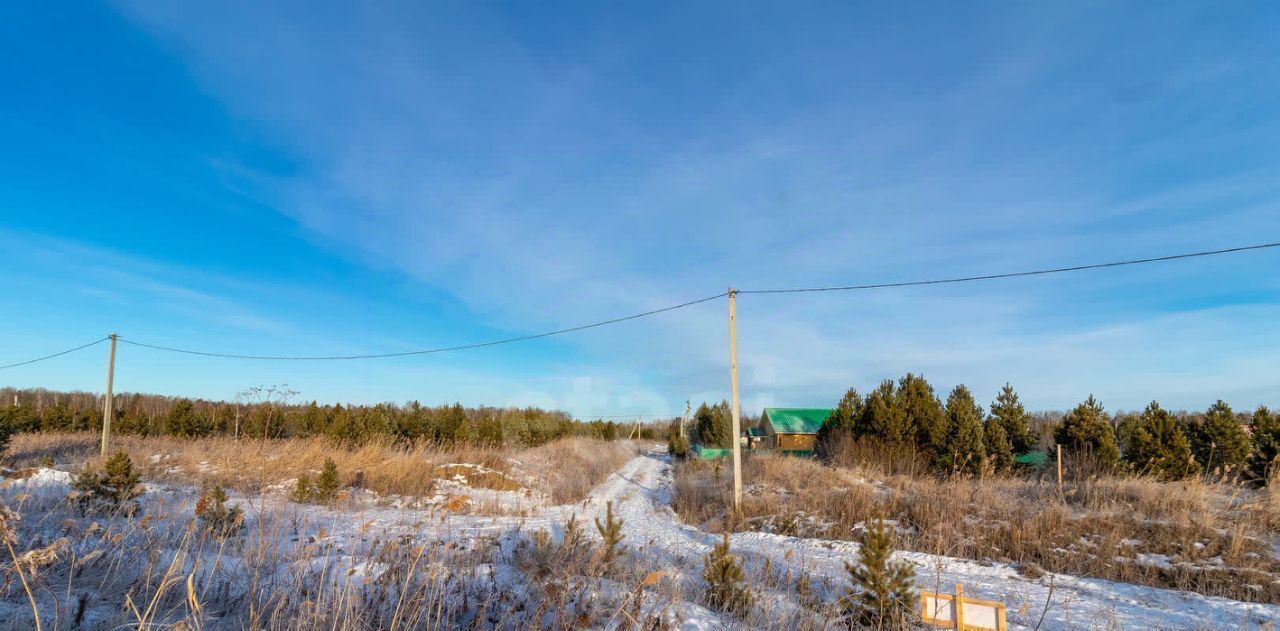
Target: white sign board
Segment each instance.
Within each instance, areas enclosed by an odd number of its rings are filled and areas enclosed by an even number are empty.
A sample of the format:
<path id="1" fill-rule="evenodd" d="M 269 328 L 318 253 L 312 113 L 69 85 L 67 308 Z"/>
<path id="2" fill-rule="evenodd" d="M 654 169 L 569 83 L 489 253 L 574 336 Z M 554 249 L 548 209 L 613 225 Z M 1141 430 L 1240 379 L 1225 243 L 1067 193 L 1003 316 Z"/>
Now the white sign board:
<path id="1" fill-rule="evenodd" d="M 961 587 L 956 595 L 928 592 L 921 592 L 921 611 L 922 621 L 931 625 L 953 629 L 976 630 L 1007 631 L 1004 603 L 965 598 Z M 959 623 L 956 616 L 955 603 L 958 599 L 961 604 Z"/>

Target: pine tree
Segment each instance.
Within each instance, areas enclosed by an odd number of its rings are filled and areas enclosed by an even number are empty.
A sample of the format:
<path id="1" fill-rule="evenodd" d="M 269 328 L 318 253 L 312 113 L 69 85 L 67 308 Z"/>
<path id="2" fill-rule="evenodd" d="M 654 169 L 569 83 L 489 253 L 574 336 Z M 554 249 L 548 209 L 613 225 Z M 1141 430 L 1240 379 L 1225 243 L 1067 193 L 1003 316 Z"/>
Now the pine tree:
<path id="1" fill-rule="evenodd" d="M 741 613 L 749 606 L 752 599 L 751 593 L 745 585 L 743 566 L 741 559 L 731 553 L 729 547 L 729 535 L 726 531 L 723 535 L 722 543 L 715 545 L 712 551 L 704 556 L 704 567 L 702 577 L 708 585 L 703 597 L 708 607 L 724 612 Z"/>
<path id="2" fill-rule="evenodd" d="M 612 510 L 612 501 L 606 504 L 606 519 L 602 523 L 598 517 L 594 520 L 597 529 L 602 538 L 601 559 L 605 566 L 609 566 L 614 559 L 624 553 L 624 548 L 621 544 L 624 538 L 622 531 L 624 520 L 615 517 Z"/>
<path id="3" fill-rule="evenodd" d="M 316 479 L 315 488 L 315 499 L 320 502 L 329 502 L 336 498 L 340 485 L 339 477 L 336 464 L 331 458 L 326 458 L 324 465 L 320 474 Z"/>
<path id="4" fill-rule="evenodd" d="M 1015 462 L 1013 448 L 1007 437 L 1004 427 L 998 418 L 989 417 L 983 427 L 983 438 L 987 453 L 988 464 L 996 473 L 1011 470 Z"/>
<path id="5" fill-rule="evenodd" d="M 700 405 L 694 416 L 698 442 L 705 447 L 727 448 L 732 447 L 732 439 L 731 412 L 727 402 L 722 402 L 713 406 L 709 406 L 704 403 Z"/>
<path id="6" fill-rule="evenodd" d="M 1035 441 L 1031 437 L 1029 429 L 1029 417 L 1017 394 L 1010 384 L 1006 383 L 990 407 L 991 416 L 1001 425 L 1008 439 L 1015 454 L 1027 453 L 1036 447 Z"/>
<path id="7" fill-rule="evenodd" d="M 915 573 L 909 563 L 891 561 L 894 535 L 892 529 L 880 519 L 872 526 L 866 527 L 859 550 L 859 564 L 844 563 L 850 577 L 851 587 L 841 601 L 851 622 L 875 628 L 903 628 L 914 612 L 917 596 L 913 580 Z"/>
<path id="8" fill-rule="evenodd" d="M 1107 467 L 1115 465 L 1120 457 L 1115 432 L 1102 406 L 1091 394 L 1088 399 L 1066 414 L 1054 433 L 1055 439 L 1066 450 L 1091 456 L 1100 464 Z"/>
<path id="9" fill-rule="evenodd" d="M 830 448 L 836 441 L 854 436 L 855 427 L 863 416 L 865 405 L 860 394 L 854 388 L 850 388 L 841 399 L 836 408 L 819 429 L 816 439 L 815 450 L 818 456 L 825 458 L 830 455 Z"/>
<path id="10" fill-rule="evenodd" d="M 95 510 L 114 510 L 123 506 L 143 494 L 144 490 L 139 484 L 140 476 L 133 468 L 131 460 L 125 452 L 121 451 L 111 456 L 105 464 L 103 472 L 96 472 L 90 469 L 83 470 L 73 482 L 73 488 L 78 495 L 77 499 L 80 509 L 84 512 Z"/>
<path id="11" fill-rule="evenodd" d="M 975 401 L 970 391 L 963 385 L 958 385 L 953 389 L 948 398 L 945 410 L 945 417 L 947 421 L 947 433 L 940 449 L 934 455 L 934 461 L 941 470 L 950 473 L 981 473 L 985 464 L 986 452 L 983 440 L 983 410 Z"/>
<path id="12" fill-rule="evenodd" d="M 1218 399 L 1206 412 L 1203 419 L 1193 424 L 1190 434 L 1191 446 L 1197 460 L 1206 471 L 1223 473 L 1238 472 L 1247 461 L 1250 450 L 1250 441 L 1241 424 L 1228 404 Z"/>
<path id="13" fill-rule="evenodd" d="M 211 432 L 212 428 L 205 418 L 199 415 L 195 410 L 191 401 L 187 399 L 180 399 L 165 415 L 164 419 L 166 431 L 172 434 L 183 437 L 190 438 L 205 436 Z"/>
<path id="14" fill-rule="evenodd" d="M 1192 455 L 1190 445 L 1182 430 L 1172 416 L 1154 401 L 1149 404 L 1141 415 L 1135 419 L 1125 421 L 1121 434 L 1125 444 L 1124 460 L 1136 471 L 1153 475 L 1162 480 L 1177 480 L 1196 475 L 1200 470 Z"/>
<path id="15" fill-rule="evenodd" d="M 1280 414 L 1272 413 L 1266 406 L 1261 406 L 1254 412 L 1251 425 L 1252 431 L 1253 449 L 1249 458 L 1248 471 L 1251 479 L 1258 484 L 1265 485 L 1280 471 Z"/>
<path id="16" fill-rule="evenodd" d="M 196 516 L 214 533 L 221 536 L 233 535 L 243 529 L 243 513 L 239 507 L 226 507 L 227 495 L 220 485 L 210 485 L 205 483 L 194 510 Z"/>
<path id="17" fill-rule="evenodd" d="M 867 436 L 897 444 L 910 443 L 914 441 L 914 430 L 908 423 L 908 418 L 897 400 L 898 394 L 895 383 L 891 380 L 885 380 L 867 396 L 863 409 L 863 418 L 855 426 L 854 437 Z"/>
<path id="18" fill-rule="evenodd" d="M 907 428 L 914 432 L 915 442 L 918 448 L 926 453 L 937 454 L 945 450 L 949 432 L 949 423 L 943 406 L 936 395 L 933 388 L 923 377 L 909 373 L 899 380 L 897 403 L 906 417 Z"/>

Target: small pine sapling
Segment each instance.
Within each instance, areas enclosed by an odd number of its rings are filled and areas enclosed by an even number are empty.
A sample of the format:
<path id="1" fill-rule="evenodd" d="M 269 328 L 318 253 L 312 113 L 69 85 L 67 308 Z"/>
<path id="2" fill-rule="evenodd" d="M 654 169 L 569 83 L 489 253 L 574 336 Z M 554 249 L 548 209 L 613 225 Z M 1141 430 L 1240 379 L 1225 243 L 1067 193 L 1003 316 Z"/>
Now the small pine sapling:
<path id="1" fill-rule="evenodd" d="M 332 459 L 326 458 L 324 465 L 320 474 L 316 479 L 315 490 L 315 494 L 316 500 L 323 503 L 327 503 L 333 501 L 337 496 L 340 487 L 340 483 L 336 464 Z"/>
<path id="2" fill-rule="evenodd" d="M 625 548 L 621 544 L 624 538 L 622 531 L 624 520 L 615 517 L 612 510 L 612 502 L 608 502 L 606 506 L 606 520 L 602 523 L 598 517 L 594 520 L 597 529 L 603 540 L 600 553 L 601 559 L 606 567 L 617 557 L 623 554 Z"/>
<path id="3" fill-rule="evenodd" d="M 881 520 L 865 530 L 859 551 L 859 564 L 844 563 L 852 584 L 842 601 L 846 615 L 851 623 L 880 628 L 897 628 L 905 625 L 912 614 L 917 597 L 913 581 L 915 574 L 909 563 L 891 561 L 893 550 L 893 530 Z"/>
<path id="4" fill-rule="evenodd" d="M 98 472 L 87 468 L 78 475 L 73 483 L 73 488 L 77 495 L 77 502 L 82 512 L 99 511 L 110 511 L 122 508 L 131 513 L 132 501 L 144 493 L 144 489 L 139 485 L 140 475 L 133 469 L 131 460 L 125 452 L 117 452 L 106 461 L 103 472 Z"/>
<path id="5" fill-rule="evenodd" d="M 311 502 L 315 495 L 315 484 L 309 475 L 304 473 L 297 478 L 291 496 L 294 501 L 300 503 L 307 503 Z"/>
<path id="6" fill-rule="evenodd" d="M 220 485 L 210 485 L 206 483 L 195 507 L 195 514 L 211 532 L 221 536 L 229 536 L 237 533 L 243 529 L 243 512 L 239 507 L 226 505 L 227 495 Z"/>
<path id="7" fill-rule="evenodd" d="M 713 550 L 704 556 L 704 568 L 701 577 L 708 583 L 703 599 L 709 607 L 724 612 L 741 613 L 749 606 L 752 598 L 750 592 L 744 585 L 745 580 L 742 560 L 729 551 L 729 534 L 725 532 L 721 543 L 714 546 Z"/>

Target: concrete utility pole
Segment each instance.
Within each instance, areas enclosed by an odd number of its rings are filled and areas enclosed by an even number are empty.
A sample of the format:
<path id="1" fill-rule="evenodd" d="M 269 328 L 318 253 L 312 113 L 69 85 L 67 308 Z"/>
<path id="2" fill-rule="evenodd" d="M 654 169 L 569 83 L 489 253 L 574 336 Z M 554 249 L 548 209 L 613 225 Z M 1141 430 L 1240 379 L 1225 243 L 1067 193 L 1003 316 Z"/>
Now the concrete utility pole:
<path id="1" fill-rule="evenodd" d="M 732 414 L 732 450 L 734 485 L 733 507 L 736 514 L 740 509 L 742 485 L 740 435 L 741 431 L 738 374 L 736 319 L 736 290 L 729 288 L 728 293 L 729 325 Z"/>
<path id="2" fill-rule="evenodd" d="M 104 411 L 101 442 L 101 454 L 104 458 L 108 455 L 111 423 L 113 412 L 113 390 L 114 368 L 117 340 L 117 333 L 109 334 L 110 343 L 107 376 L 106 393 L 104 401 Z"/>

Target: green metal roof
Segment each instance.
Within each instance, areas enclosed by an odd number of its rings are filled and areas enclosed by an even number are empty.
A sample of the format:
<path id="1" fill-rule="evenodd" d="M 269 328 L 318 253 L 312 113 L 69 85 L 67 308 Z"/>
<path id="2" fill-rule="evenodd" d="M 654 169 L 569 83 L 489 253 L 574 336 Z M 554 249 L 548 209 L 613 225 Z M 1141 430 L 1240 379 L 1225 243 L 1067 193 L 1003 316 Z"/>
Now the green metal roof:
<path id="1" fill-rule="evenodd" d="M 763 428 L 757 427 L 751 427 L 746 430 L 748 436 L 758 437 L 766 435 Z"/>
<path id="2" fill-rule="evenodd" d="M 830 416 L 834 410 L 829 408 L 765 408 L 764 415 L 773 426 L 776 433 L 783 434 L 816 434 L 826 418 Z"/>

